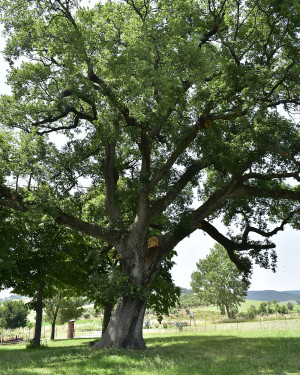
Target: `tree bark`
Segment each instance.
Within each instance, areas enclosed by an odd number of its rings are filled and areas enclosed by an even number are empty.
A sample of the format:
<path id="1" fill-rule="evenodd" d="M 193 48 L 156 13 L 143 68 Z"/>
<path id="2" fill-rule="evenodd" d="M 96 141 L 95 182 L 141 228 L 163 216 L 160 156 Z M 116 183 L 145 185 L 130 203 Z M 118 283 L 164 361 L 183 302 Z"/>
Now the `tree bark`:
<path id="1" fill-rule="evenodd" d="M 231 315 L 230 310 L 228 305 L 225 305 L 226 310 L 228 318 L 229 319 L 231 319 Z"/>
<path id="2" fill-rule="evenodd" d="M 133 340 L 136 342 L 143 342 L 144 344 L 144 350 L 146 347 L 143 337 L 143 328 L 145 312 L 146 310 L 147 300 L 146 300 L 142 302 L 144 303 L 143 304 L 140 310 L 140 311 L 135 327 L 134 331 Z M 143 349 L 142 347 L 141 349 Z"/>
<path id="3" fill-rule="evenodd" d="M 106 329 L 105 330 L 99 342 L 98 341 L 91 349 L 108 348 L 146 349 L 146 346 L 143 337 L 143 323 L 147 300 L 147 296 L 135 295 L 124 295 L 120 297 Z M 150 266 L 147 262 L 148 249 L 147 240 L 147 210 L 145 206 L 145 202 L 140 201 L 139 206 L 145 208 L 140 210 L 135 222 L 131 229 L 132 233 L 128 236 L 124 236 L 116 248 L 120 256 L 120 261 L 124 275 L 129 277 L 128 293 L 130 289 L 130 284 L 135 285 L 134 290 L 137 285 L 146 292 L 146 288 L 160 268 L 153 268 L 150 273 Z M 155 265 L 156 259 L 151 259 L 151 266 Z"/>
<path id="4" fill-rule="evenodd" d="M 52 322 L 51 327 L 51 334 L 50 339 L 53 340 L 54 340 L 55 336 L 55 323 Z"/>
<path id="5" fill-rule="evenodd" d="M 33 340 L 33 345 L 36 349 L 40 347 L 41 337 L 42 324 L 43 304 L 43 295 L 45 286 L 45 282 L 43 279 L 40 283 L 40 285 L 36 301 L 36 307 L 35 305 L 36 315 L 36 323 L 35 334 Z"/>
<path id="6" fill-rule="evenodd" d="M 104 313 L 102 327 L 102 337 L 107 328 L 110 320 L 111 318 L 113 307 L 115 305 L 111 302 L 107 302 L 104 307 Z"/>
<path id="7" fill-rule="evenodd" d="M 106 329 L 99 342 L 97 342 L 91 349 L 108 348 L 144 349 L 146 348 L 142 333 L 144 313 L 145 315 L 146 302 L 136 297 L 123 297 L 118 302 L 115 310 Z"/>
<path id="8" fill-rule="evenodd" d="M 54 340 L 55 336 L 55 331 L 56 321 L 59 309 L 60 307 L 58 302 L 57 305 L 55 309 L 52 322 L 51 327 L 51 335 L 50 339 L 53 340 Z"/>

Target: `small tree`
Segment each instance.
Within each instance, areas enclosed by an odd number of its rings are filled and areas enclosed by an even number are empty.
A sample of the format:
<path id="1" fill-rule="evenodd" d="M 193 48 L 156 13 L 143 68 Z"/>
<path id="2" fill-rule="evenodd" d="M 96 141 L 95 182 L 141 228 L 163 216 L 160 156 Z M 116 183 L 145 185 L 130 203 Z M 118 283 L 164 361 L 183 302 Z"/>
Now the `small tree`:
<path id="1" fill-rule="evenodd" d="M 55 333 L 55 327 L 59 311 L 61 304 L 62 297 L 61 293 L 57 293 L 57 295 L 52 298 L 45 301 L 45 318 L 47 321 L 51 323 L 51 334 L 50 339 L 54 341 Z"/>
<path id="2" fill-rule="evenodd" d="M 52 298 L 48 299 L 45 303 L 45 309 L 46 319 L 51 322 L 52 327 L 51 334 L 51 340 L 54 340 L 56 322 L 62 324 L 72 319 L 78 319 L 82 314 L 84 310 L 82 306 L 84 302 L 82 298 L 70 297 L 64 297 L 61 292 Z"/>
<path id="3" fill-rule="evenodd" d="M 267 309 L 267 313 L 269 314 L 273 314 L 274 312 L 274 310 L 272 306 L 272 302 L 270 301 L 268 301 L 267 304 L 268 308 Z"/>
<path id="4" fill-rule="evenodd" d="M 280 313 L 280 307 L 279 303 L 275 300 L 271 301 L 273 302 L 274 310 L 275 313 Z M 274 302 L 275 301 L 277 302 Z"/>
<path id="5" fill-rule="evenodd" d="M 62 302 L 59 315 L 58 317 L 58 321 L 61 325 L 62 324 L 72 319 L 77 319 L 82 315 L 84 310 L 83 306 L 84 302 L 83 298 L 75 297 L 67 297 L 62 299 Z"/>
<path id="6" fill-rule="evenodd" d="M 230 260 L 225 249 L 220 244 L 216 244 L 209 254 L 205 259 L 201 260 L 197 263 L 197 271 L 193 272 L 191 286 L 194 292 L 197 293 L 201 300 L 211 303 L 216 304 L 220 310 L 226 312 L 229 319 L 233 317 L 233 313 L 235 312 L 238 305 L 243 302 L 247 292 L 247 288 L 249 284 L 246 280 L 242 279 L 242 274 Z"/>
<path id="7" fill-rule="evenodd" d="M 70 294 L 82 289 L 82 285 L 86 277 L 86 251 L 92 240 L 87 241 L 85 237 L 69 230 L 65 230 L 44 216 L 40 221 L 33 215 L 29 215 L 26 219 L 19 215 L 13 215 L 8 209 L 0 207 L 0 235 L 1 241 L 0 264 L 0 287 L 13 288 L 13 292 L 32 297 L 30 307 L 36 311 L 36 326 L 33 346 L 37 348 L 40 346 L 43 309 L 44 300 L 52 298 L 60 290 L 70 290 Z"/>
<path id="8" fill-rule="evenodd" d="M 288 301 L 287 306 L 288 310 L 292 311 L 294 306 L 293 303 L 289 302 Z"/>
<path id="9" fill-rule="evenodd" d="M 266 314 L 267 314 L 267 306 L 268 306 L 266 302 L 261 302 L 261 304 L 260 304 L 258 312 L 263 315 Z"/>
<path id="10" fill-rule="evenodd" d="M 258 312 L 255 306 L 253 305 L 251 305 L 247 310 L 247 318 L 250 319 L 254 319 Z"/>
<path id="11" fill-rule="evenodd" d="M 3 328 L 9 329 L 13 329 L 21 327 L 25 327 L 27 322 L 28 309 L 24 303 L 23 301 L 6 301 L 0 308 L 0 323 Z"/>
<path id="12" fill-rule="evenodd" d="M 286 305 L 278 305 L 278 313 L 282 314 L 283 315 L 287 314 L 289 311 Z"/>

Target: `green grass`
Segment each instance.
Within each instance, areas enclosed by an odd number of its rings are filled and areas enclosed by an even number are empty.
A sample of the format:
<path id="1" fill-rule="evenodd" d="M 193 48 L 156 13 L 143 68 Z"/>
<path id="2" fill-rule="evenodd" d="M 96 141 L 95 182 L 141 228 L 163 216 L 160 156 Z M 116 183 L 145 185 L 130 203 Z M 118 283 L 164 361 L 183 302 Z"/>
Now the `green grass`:
<path id="1" fill-rule="evenodd" d="M 200 331 L 196 332 L 192 331 L 155 334 L 149 334 L 145 336 L 148 349 L 144 351 L 108 350 L 90 351 L 88 347 L 88 340 L 79 339 L 71 340 L 60 340 L 48 343 L 49 347 L 39 350 L 27 350 L 24 345 L 12 346 L 0 346 L 0 375 L 7 375 L 83 375 L 150 375 L 154 374 L 161 375 L 253 375 L 291 375 L 300 374 L 300 327 L 299 323 L 287 330 L 277 329 L 275 322 L 273 329 L 265 330 L 254 329 L 245 331 L 227 330 L 208 332 Z"/>
<path id="2" fill-rule="evenodd" d="M 239 312 L 246 312 L 250 307 L 250 306 L 254 305 L 257 309 L 259 308 L 261 303 L 262 303 L 262 301 L 250 300 L 245 300 L 238 308 Z"/>

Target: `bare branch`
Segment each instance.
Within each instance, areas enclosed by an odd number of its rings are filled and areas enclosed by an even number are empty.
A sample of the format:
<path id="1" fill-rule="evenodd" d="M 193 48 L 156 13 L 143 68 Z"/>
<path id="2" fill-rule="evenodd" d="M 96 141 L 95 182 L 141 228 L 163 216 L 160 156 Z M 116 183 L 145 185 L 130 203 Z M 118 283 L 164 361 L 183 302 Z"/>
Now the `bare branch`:
<path id="1" fill-rule="evenodd" d="M 248 173 L 244 175 L 241 181 L 244 182 L 249 180 L 252 179 L 262 180 L 269 181 L 273 179 L 278 179 L 293 178 L 300 182 L 299 170 L 294 172 L 278 173 L 265 174 L 257 173 Z"/>
<path id="2" fill-rule="evenodd" d="M 149 6 L 149 1 L 143 1 L 143 5 L 141 7 L 137 7 L 134 0 L 125 0 L 128 5 L 130 5 L 141 19 L 144 22 L 146 18 L 149 13 L 150 5 Z M 145 12 L 143 14 L 142 11 L 144 8 Z"/>
<path id="3" fill-rule="evenodd" d="M 151 216 L 156 217 L 161 213 L 175 200 L 178 195 L 192 179 L 192 177 L 196 176 L 205 166 L 202 162 L 196 161 L 190 165 L 183 174 L 174 185 L 172 185 L 165 195 L 152 204 L 151 212 Z"/>
<path id="4" fill-rule="evenodd" d="M 138 126 L 136 119 L 129 115 L 129 109 L 121 103 L 118 100 L 112 89 L 99 77 L 95 74 L 93 68 L 89 62 L 88 65 L 88 78 L 90 81 L 95 83 L 94 88 L 97 90 L 101 90 L 101 91 L 108 99 L 113 106 L 117 109 L 124 119 L 127 125 L 130 126 Z"/>
<path id="5" fill-rule="evenodd" d="M 198 45 L 199 49 L 200 48 L 206 43 L 210 40 L 210 38 L 218 33 L 219 27 L 221 25 L 218 25 L 216 26 L 211 30 L 206 33 L 203 37 Z"/>
<path id="6" fill-rule="evenodd" d="M 153 177 L 145 187 L 145 192 L 148 193 L 156 186 L 163 177 L 165 173 L 169 171 L 172 167 L 178 158 L 187 148 L 196 137 L 200 129 L 205 129 L 205 123 L 209 118 L 207 114 L 209 112 L 208 108 L 203 112 L 207 115 L 202 115 L 194 125 L 192 126 L 187 134 L 175 149 L 163 166 L 160 167 L 156 172 Z"/>
<path id="7" fill-rule="evenodd" d="M 222 234 L 211 224 L 204 219 L 201 223 L 200 228 L 202 230 L 219 243 L 226 249 L 228 254 L 230 258 L 236 265 L 241 271 L 249 271 L 250 264 L 236 254 L 235 251 L 251 250 L 252 249 L 257 251 L 275 248 L 277 246 L 272 243 L 265 244 L 255 241 L 256 242 L 250 241 L 240 242 L 236 242 L 228 238 Z"/>
<path id="8" fill-rule="evenodd" d="M 31 125 L 35 127 L 39 127 L 46 128 L 46 130 L 41 130 L 36 133 L 40 135 L 60 130 L 71 129 L 77 128 L 79 125 L 79 120 L 81 119 L 86 120 L 92 123 L 98 118 L 93 116 L 92 116 L 83 112 L 81 112 L 77 110 L 73 107 L 67 107 L 64 112 L 58 115 L 53 117 L 49 117 L 39 121 L 33 122 Z M 67 117 L 70 113 L 74 113 L 75 114 L 74 121 L 72 125 L 65 125 L 54 127 L 44 126 L 47 124 L 51 124 L 56 122 L 62 119 Z"/>
<path id="9" fill-rule="evenodd" d="M 230 194 L 230 197 L 245 196 L 252 196 L 260 198 L 281 199 L 287 199 L 293 201 L 300 201 L 300 191 L 295 190 L 283 189 L 275 189 L 258 187 L 254 186 L 244 185 L 240 185 L 235 191 Z"/>
<path id="10" fill-rule="evenodd" d="M 116 231 L 108 227 L 103 227 L 96 224 L 86 222 L 71 215 L 67 214 L 57 207 L 50 207 L 41 208 L 43 212 L 51 217 L 55 220 L 57 224 L 66 226 L 70 228 L 83 233 L 91 236 L 95 238 L 98 238 L 111 243 L 114 243 L 114 238 L 116 238 Z M 39 205 L 34 202 L 24 202 L 23 196 L 20 194 L 15 192 L 4 185 L 0 185 L 0 206 L 10 208 L 16 211 L 25 213 L 29 211 L 29 207 L 33 207 Z"/>
<path id="11" fill-rule="evenodd" d="M 242 238 L 242 243 L 247 243 L 248 239 L 248 236 L 250 232 L 256 233 L 262 236 L 267 238 L 271 237 L 275 235 L 280 231 L 284 231 L 284 226 L 288 224 L 296 213 L 300 211 L 300 208 L 296 210 L 292 211 L 286 218 L 282 220 L 281 224 L 275 228 L 271 231 L 265 231 L 258 228 L 253 227 L 249 225 L 247 225 L 244 231 Z"/>
<path id="12" fill-rule="evenodd" d="M 13 190 L 1 184 L 0 187 L 0 205 L 4 207 L 8 207 L 16 211 L 24 212 L 28 212 L 28 208 L 23 204 L 23 198 L 20 194 Z"/>
<path id="13" fill-rule="evenodd" d="M 87 235 L 92 236 L 90 237 L 101 239 L 110 243 L 112 243 L 113 239 L 116 234 L 114 231 L 109 228 L 104 228 L 96 224 L 91 223 L 83 221 L 65 213 L 57 208 L 56 213 L 53 217 L 58 225 L 63 225 Z"/>
<path id="14" fill-rule="evenodd" d="M 106 192 L 105 199 L 105 203 L 110 223 L 113 225 L 119 224 L 123 227 L 121 211 L 116 199 L 117 181 L 118 183 L 119 176 L 115 166 L 115 142 L 107 140 L 105 148 L 105 156 L 103 166 L 104 166 L 103 171 L 104 171 Z M 112 133 L 116 132 L 115 131 L 114 126 L 111 124 Z"/>

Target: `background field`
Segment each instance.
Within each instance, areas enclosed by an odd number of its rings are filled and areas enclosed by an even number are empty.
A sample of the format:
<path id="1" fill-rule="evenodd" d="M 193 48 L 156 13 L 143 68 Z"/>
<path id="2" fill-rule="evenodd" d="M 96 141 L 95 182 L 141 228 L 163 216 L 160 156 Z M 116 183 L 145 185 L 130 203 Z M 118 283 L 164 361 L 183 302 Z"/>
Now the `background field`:
<path id="1" fill-rule="evenodd" d="M 151 313 L 151 330 L 148 329 L 144 332 L 160 332 L 176 330 L 176 324 L 183 323 L 192 327 L 183 327 L 183 330 L 212 331 L 218 329 L 228 329 L 239 330 L 242 326 L 246 328 L 251 322 L 240 319 L 228 321 L 227 316 L 221 316 L 220 312 L 216 306 L 195 306 L 188 304 L 189 308 L 172 309 L 169 316 L 164 316 L 162 324 L 159 324 L 156 316 Z M 261 317 L 260 315 L 251 321 L 260 329 L 268 329 L 268 322 L 277 321 L 278 328 L 284 329 L 288 326 L 297 325 L 300 318 L 300 305 L 294 305 L 293 311 L 286 315 L 276 314 Z M 92 314 L 89 319 L 82 318 L 75 322 L 75 338 L 92 338 L 101 336 L 102 318 L 101 314 L 95 318 Z M 24 329 L 8 330 L 0 329 L 0 338 L 6 339 L 17 336 L 26 339 L 31 339 L 33 336 L 33 328 L 24 327 Z M 55 337 L 58 339 L 65 339 L 67 336 L 67 324 L 62 325 L 56 325 L 56 333 Z M 246 312 L 252 304 L 258 308 L 262 301 L 247 300 L 239 307 L 239 312 Z M 42 334 L 42 339 L 49 339 L 51 332 L 51 324 L 43 321 Z M 35 312 L 30 313 L 30 321 L 34 323 Z M 190 311 L 194 312 L 194 320 L 190 320 Z M 144 318 L 148 320 L 148 312 Z M 93 309 L 91 304 L 87 309 Z M 282 302 L 279 305 L 286 304 Z M 194 301 L 193 295 L 191 299 Z"/>

